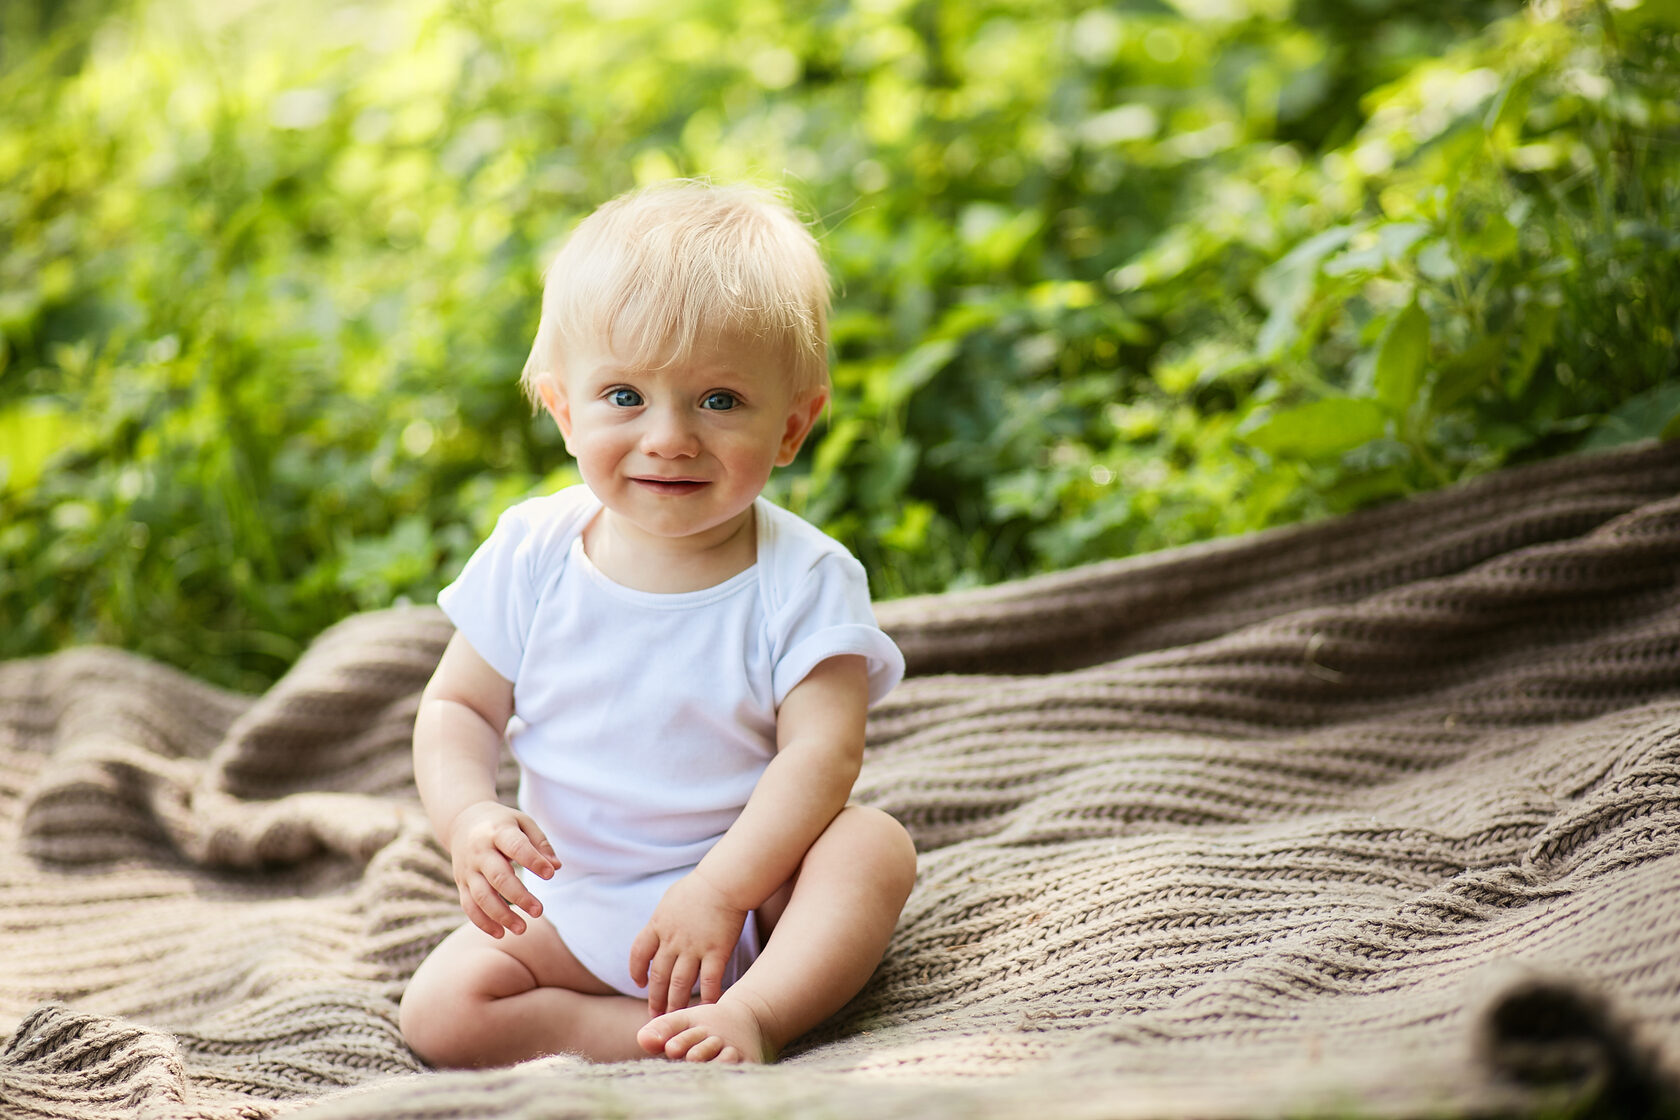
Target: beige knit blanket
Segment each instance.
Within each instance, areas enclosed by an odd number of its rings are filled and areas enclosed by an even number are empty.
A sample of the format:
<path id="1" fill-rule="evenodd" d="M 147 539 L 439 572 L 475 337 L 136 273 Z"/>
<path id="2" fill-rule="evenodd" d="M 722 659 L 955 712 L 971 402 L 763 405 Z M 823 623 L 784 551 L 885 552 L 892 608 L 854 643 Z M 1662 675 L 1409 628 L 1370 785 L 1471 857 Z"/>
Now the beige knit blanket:
<path id="1" fill-rule="evenodd" d="M 921 875 L 880 971 L 853 1004 L 773 1067 L 717 1070 L 659 1062 L 593 1067 L 567 1055 L 490 1073 L 428 1074 L 400 1042 L 397 998 L 422 956 L 460 920 L 446 861 L 428 833 L 412 788 L 406 745 L 419 691 L 450 632 L 438 611 L 413 607 L 353 617 L 321 637 L 289 675 L 262 697 L 232 696 L 125 653 L 86 648 L 0 666 L 0 1036 L 0 1117 L 267 1117 L 1115 1117 L 1519 1114 L 1596 1099 L 1624 1115 L 1673 1106 L 1680 1038 L 1680 444 L 1549 462 L 1378 511 L 976 591 L 881 604 L 880 617 L 909 655 L 913 674 L 875 715 L 858 798 L 896 813 L 919 842 Z"/>

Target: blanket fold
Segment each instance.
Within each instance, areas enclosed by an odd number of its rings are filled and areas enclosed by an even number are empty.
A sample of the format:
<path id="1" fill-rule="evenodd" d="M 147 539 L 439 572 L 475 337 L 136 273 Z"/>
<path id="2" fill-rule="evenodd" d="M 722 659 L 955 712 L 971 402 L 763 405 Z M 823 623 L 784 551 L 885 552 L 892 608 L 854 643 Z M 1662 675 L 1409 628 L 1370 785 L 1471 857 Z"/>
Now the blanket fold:
<path id="1" fill-rule="evenodd" d="M 851 1004 L 770 1068 L 720 1071 L 654 1062 L 595 1067 L 566 1056 L 487 1073 L 428 1074 L 400 1042 L 395 1005 L 413 968 L 460 920 L 449 870 L 414 796 L 407 747 L 419 693 L 452 630 L 433 607 L 356 615 L 330 630 L 262 697 L 233 695 L 112 649 L 81 649 L 0 665 L 0 1028 L 0 1115 L 25 1117 L 508 1116 L 1055 1116 L 1512 1115 L 1552 1108 L 1674 1109 L 1680 1075 L 1680 589 L 1680 445 L 1649 445 L 1526 468 L 1367 513 L 961 593 L 880 604 L 915 673 L 873 715 L 857 799 L 893 811 L 917 839 L 920 877 L 881 969 Z"/>

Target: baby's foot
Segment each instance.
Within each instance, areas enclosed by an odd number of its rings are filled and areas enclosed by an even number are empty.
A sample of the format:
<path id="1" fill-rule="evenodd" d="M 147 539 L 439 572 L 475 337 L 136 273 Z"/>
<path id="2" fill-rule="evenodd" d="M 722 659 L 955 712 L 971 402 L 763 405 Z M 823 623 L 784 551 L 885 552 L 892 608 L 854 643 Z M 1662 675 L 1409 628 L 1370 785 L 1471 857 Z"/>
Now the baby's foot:
<path id="1" fill-rule="evenodd" d="M 713 1061 L 732 1064 L 745 1062 L 764 1063 L 775 1058 L 759 1019 L 745 1001 L 732 999 L 726 994 L 719 1003 L 693 1006 L 657 1017 L 642 1027 L 636 1036 L 640 1045 L 651 1055 L 695 1062 Z"/>

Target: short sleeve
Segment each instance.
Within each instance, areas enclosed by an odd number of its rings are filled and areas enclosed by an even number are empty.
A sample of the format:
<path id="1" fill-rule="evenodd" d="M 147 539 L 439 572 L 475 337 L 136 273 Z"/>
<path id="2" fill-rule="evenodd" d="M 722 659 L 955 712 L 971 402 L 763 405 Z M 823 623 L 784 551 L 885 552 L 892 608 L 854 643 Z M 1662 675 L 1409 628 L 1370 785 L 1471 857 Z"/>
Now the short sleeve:
<path id="1" fill-rule="evenodd" d="M 895 644 L 877 625 L 870 602 L 866 575 L 861 564 L 850 555 L 828 554 L 813 565 L 772 623 L 778 652 L 772 674 L 774 702 L 779 707 L 788 693 L 825 659 L 840 655 L 860 655 L 866 659 L 869 685 L 869 705 L 874 706 L 892 690 L 904 675 L 904 658 Z"/>
<path id="2" fill-rule="evenodd" d="M 492 532 L 469 559 L 456 580 L 438 594 L 438 604 L 481 658 L 510 682 L 517 678 L 536 605 L 537 591 L 530 546 L 534 527 L 526 509 L 516 505 L 502 514 Z"/>

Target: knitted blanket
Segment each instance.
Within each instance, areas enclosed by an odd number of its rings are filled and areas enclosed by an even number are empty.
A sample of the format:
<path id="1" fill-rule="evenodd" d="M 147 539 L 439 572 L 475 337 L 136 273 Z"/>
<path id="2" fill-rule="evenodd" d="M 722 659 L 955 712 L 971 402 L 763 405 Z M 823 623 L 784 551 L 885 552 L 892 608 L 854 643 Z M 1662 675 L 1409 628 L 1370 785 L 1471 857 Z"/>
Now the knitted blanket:
<path id="1" fill-rule="evenodd" d="M 1510 1115 L 1596 1103 L 1626 1116 L 1674 1107 L 1680 1039 L 1680 445 L 1646 446 L 1504 472 L 1456 489 L 1357 515 L 972 591 L 880 604 L 879 617 L 906 650 L 913 674 L 874 715 L 857 799 L 895 813 L 921 851 L 919 880 L 878 974 L 842 1012 L 771 1067 L 716 1069 L 653 1061 L 596 1067 L 564 1055 L 497 1072 L 429 1073 L 401 1043 L 396 1002 L 418 962 L 460 920 L 446 859 L 430 836 L 413 790 L 407 746 L 418 694 L 451 631 L 435 608 L 397 609 L 353 617 L 320 637 L 289 675 L 260 697 L 229 694 L 128 654 L 91 647 L 0 665 L 0 1036 L 0 1116 L 93 1118 L 442 1117 L 1070 1117 Z"/>

